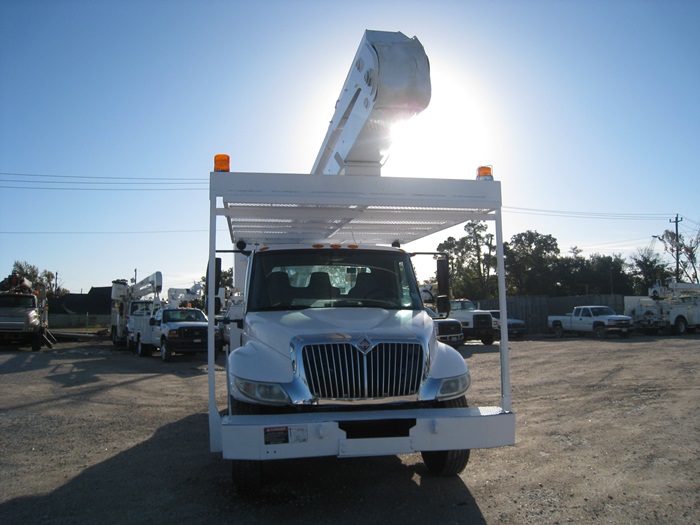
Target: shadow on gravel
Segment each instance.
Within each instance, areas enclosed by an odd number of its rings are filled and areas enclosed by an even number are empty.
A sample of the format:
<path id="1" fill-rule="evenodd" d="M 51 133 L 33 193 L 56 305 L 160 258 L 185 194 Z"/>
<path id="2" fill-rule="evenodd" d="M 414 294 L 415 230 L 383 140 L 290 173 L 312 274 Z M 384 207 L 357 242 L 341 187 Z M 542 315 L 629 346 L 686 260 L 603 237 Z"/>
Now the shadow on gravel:
<path id="1" fill-rule="evenodd" d="M 429 475 L 421 463 L 409 466 L 396 457 L 349 459 L 325 458 L 267 463 L 265 469 L 266 483 L 260 493 L 243 498 L 234 491 L 230 478 L 230 463 L 209 452 L 207 415 L 202 413 L 193 415 L 159 429 L 150 439 L 95 466 L 87 468 L 80 474 L 49 494 L 17 498 L 0 505 L 0 515 L 4 524 L 129 524 L 164 523 L 211 524 L 216 519 L 218 523 L 255 524 L 365 524 L 486 523 L 471 493 L 460 478 L 436 478 Z"/>

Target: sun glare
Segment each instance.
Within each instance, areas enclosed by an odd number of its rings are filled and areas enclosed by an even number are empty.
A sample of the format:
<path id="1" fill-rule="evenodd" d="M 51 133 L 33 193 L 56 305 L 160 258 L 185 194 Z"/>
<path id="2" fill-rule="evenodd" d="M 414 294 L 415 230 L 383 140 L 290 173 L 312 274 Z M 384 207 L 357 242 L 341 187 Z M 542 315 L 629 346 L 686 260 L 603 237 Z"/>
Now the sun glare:
<path id="1" fill-rule="evenodd" d="M 430 105 L 421 113 L 409 120 L 396 123 L 392 127 L 392 144 L 389 156 L 381 174 L 387 176 L 454 178 L 474 177 L 477 166 L 495 164 L 499 146 L 499 120 L 497 112 L 492 111 L 491 98 L 479 86 L 462 77 L 433 73 L 433 91 Z"/>

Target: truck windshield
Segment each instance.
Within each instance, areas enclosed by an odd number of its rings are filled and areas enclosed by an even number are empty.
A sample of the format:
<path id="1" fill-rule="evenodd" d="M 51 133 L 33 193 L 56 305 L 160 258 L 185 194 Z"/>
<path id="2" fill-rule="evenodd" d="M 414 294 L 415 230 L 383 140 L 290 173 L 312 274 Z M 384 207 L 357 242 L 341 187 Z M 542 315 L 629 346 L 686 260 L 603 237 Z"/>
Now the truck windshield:
<path id="1" fill-rule="evenodd" d="M 389 309 L 423 309 L 422 302 L 408 254 L 398 251 L 367 250 L 342 248 L 337 249 L 281 250 L 258 252 L 253 256 L 253 266 L 251 271 L 248 310 L 255 311 L 334 307 L 377 307 Z"/>
<path id="2" fill-rule="evenodd" d="M 207 318 L 202 311 L 195 309 L 179 309 L 175 310 L 163 310 L 163 322 L 207 322 Z"/>
<path id="3" fill-rule="evenodd" d="M 33 296 L 17 295 L 9 294 L 7 295 L 0 295 L 0 308 L 36 308 L 36 298 Z"/>
<path id="4" fill-rule="evenodd" d="M 595 307 L 591 308 L 591 310 L 593 317 L 601 316 L 616 315 L 616 314 L 611 308 L 607 307 Z"/>

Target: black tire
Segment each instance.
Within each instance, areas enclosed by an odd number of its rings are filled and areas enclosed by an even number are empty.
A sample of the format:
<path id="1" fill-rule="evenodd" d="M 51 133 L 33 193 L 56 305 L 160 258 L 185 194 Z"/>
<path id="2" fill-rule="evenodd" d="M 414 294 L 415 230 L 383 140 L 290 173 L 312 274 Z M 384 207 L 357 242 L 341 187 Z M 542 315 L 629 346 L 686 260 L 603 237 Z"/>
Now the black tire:
<path id="1" fill-rule="evenodd" d="M 676 335 L 683 335 L 687 334 L 688 330 L 687 323 L 686 319 L 683 317 L 679 317 L 675 319 L 673 330 Z"/>
<path id="2" fill-rule="evenodd" d="M 151 356 L 152 352 L 150 345 L 143 344 L 140 337 L 139 338 L 137 344 L 137 353 L 139 357 L 147 357 Z"/>
<path id="3" fill-rule="evenodd" d="M 111 340 L 113 345 L 115 346 L 119 346 L 119 343 L 117 339 L 117 331 L 115 326 L 112 326 L 111 333 Z"/>
<path id="4" fill-rule="evenodd" d="M 164 338 L 161 342 L 160 350 L 161 352 L 161 358 L 163 362 L 168 362 L 172 360 L 172 352 L 165 339 Z"/>
<path id="5" fill-rule="evenodd" d="M 553 326 L 554 337 L 559 338 L 563 338 L 564 336 L 564 332 L 563 327 L 559 324 L 557 324 Z"/>
<path id="6" fill-rule="evenodd" d="M 258 460 L 232 460 L 232 480 L 237 493 L 248 494 L 259 491 L 262 486 L 263 478 L 263 462 Z M 261 412 L 260 407 L 255 405 L 238 401 L 231 397 L 232 415 L 255 415 Z"/>
<path id="7" fill-rule="evenodd" d="M 600 325 L 593 327 L 593 333 L 596 338 L 600 340 L 605 339 L 607 335 L 607 332 L 604 326 Z"/>
<path id="8" fill-rule="evenodd" d="M 421 452 L 423 461 L 427 469 L 433 474 L 440 477 L 450 477 L 458 475 L 464 470 L 468 462 L 470 454 L 470 449 L 463 450 L 437 451 L 425 451 Z M 438 406 L 448 408 L 463 408 L 468 406 L 465 395 L 461 397 L 436 404 Z"/>
<path id="9" fill-rule="evenodd" d="M 39 333 L 32 339 L 31 344 L 31 348 L 32 352 L 37 352 L 41 350 L 42 344 L 42 337 L 40 333 Z"/>
<path id="10" fill-rule="evenodd" d="M 480 339 L 483 345 L 484 345 L 488 346 L 493 344 L 495 340 L 495 337 L 492 335 L 488 335 L 490 336 L 484 336 Z"/>

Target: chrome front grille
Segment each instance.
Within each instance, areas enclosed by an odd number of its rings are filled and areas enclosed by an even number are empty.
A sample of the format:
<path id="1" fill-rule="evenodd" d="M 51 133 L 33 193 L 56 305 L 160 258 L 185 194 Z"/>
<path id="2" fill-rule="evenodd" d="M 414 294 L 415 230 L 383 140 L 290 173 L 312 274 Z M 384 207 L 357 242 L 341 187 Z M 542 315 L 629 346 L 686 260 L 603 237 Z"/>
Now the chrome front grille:
<path id="1" fill-rule="evenodd" d="M 353 344 L 343 343 L 308 344 L 303 347 L 302 354 L 303 370 L 312 396 L 317 399 L 351 400 L 388 398 L 416 395 L 419 389 L 424 372 L 424 358 L 422 345 L 418 343 L 396 343 L 382 342 L 374 345 L 366 354 Z"/>
<path id="2" fill-rule="evenodd" d="M 491 328 L 492 324 L 492 318 L 490 314 L 474 314 L 473 319 L 475 328 Z"/>

